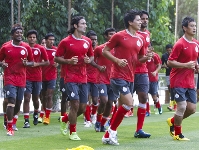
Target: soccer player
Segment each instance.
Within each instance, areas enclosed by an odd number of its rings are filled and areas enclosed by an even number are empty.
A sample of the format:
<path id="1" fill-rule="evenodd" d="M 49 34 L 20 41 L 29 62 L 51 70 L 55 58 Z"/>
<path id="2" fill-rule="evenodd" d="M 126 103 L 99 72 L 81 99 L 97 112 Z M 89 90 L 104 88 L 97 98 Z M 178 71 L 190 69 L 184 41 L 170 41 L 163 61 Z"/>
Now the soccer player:
<path id="1" fill-rule="evenodd" d="M 70 102 L 70 110 L 68 116 L 67 113 L 64 117 L 60 117 L 60 130 L 63 135 L 67 135 L 66 130 L 66 124 L 69 120 L 70 125 L 69 126 L 70 130 L 69 137 L 70 140 L 81 140 L 77 134 L 76 132 L 76 128 L 77 118 L 78 116 L 85 112 L 86 105 L 88 100 L 87 75 L 86 70 L 86 64 L 90 63 L 93 59 L 93 55 L 92 44 L 91 40 L 83 35 L 85 32 L 87 27 L 85 18 L 82 16 L 77 16 L 72 19 L 71 23 L 71 27 L 69 31 L 68 32 L 69 36 L 68 36 L 62 40 L 59 44 L 58 49 L 55 56 L 55 61 L 60 64 L 66 64 L 65 68 L 67 73 L 65 75 L 64 80 L 66 88 L 67 95 L 69 96 Z"/>
<path id="2" fill-rule="evenodd" d="M 49 63 L 48 57 L 46 51 L 42 45 L 36 44 L 37 38 L 37 31 L 35 30 L 28 30 L 26 38 L 27 36 L 28 43 L 32 50 L 32 52 L 34 59 L 34 66 L 32 67 L 27 67 L 26 74 L 26 86 L 24 94 L 24 101 L 23 106 L 24 120 L 25 120 L 23 128 L 30 128 L 29 117 L 29 106 L 31 95 L 32 93 L 32 99 L 34 108 L 33 119 L 33 124 L 36 125 L 38 124 L 38 116 L 39 100 L 38 100 L 42 85 L 42 66 L 46 66 L 50 64 Z"/>
<path id="3" fill-rule="evenodd" d="M 161 68 L 161 64 L 162 64 L 160 57 L 157 53 L 154 52 L 154 49 L 151 44 L 148 49 L 148 51 L 152 52 L 153 53 L 153 57 L 151 59 L 146 62 L 148 71 L 149 81 L 149 92 L 151 95 L 154 102 L 154 108 L 155 114 L 162 114 L 162 108 L 159 101 L 158 94 L 158 73 Z M 147 112 L 146 110 L 146 115 L 147 113 L 149 114 L 150 112 L 150 108 Z"/>
<path id="4" fill-rule="evenodd" d="M 172 138 L 175 140 L 185 141 L 190 140 L 182 135 L 182 123 L 183 119 L 184 119 L 195 113 L 196 109 L 196 102 L 197 102 L 194 78 L 194 74 L 195 70 L 199 71 L 199 67 L 197 62 L 199 46 L 198 41 L 194 39 L 194 37 L 196 33 L 196 23 L 194 19 L 190 17 L 185 17 L 182 22 L 182 27 L 184 34 L 175 44 L 169 57 L 168 62 L 168 66 L 172 67 L 172 69 L 170 75 L 170 84 L 175 100 L 177 103 L 177 108 L 173 118 L 167 118 L 167 122 L 170 127 L 170 135 L 174 137 Z"/>
<path id="5" fill-rule="evenodd" d="M 45 37 L 46 45 L 45 49 L 47 53 L 49 59 L 50 65 L 42 67 L 42 92 L 42 105 L 45 112 L 45 116 L 43 122 L 43 124 L 48 125 L 50 122 L 50 114 L 52 109 L 53 101 L 53 96 L 54 90 L 56 86 L 57 72 L 57 64 L 58 63 L 54 62 L 54 58 L 56 51 L 57 48 L 54 45 L 55 38 L 54 34 L 50 33 L 47 33 Z"/>
<path id="6" fill-rule="evenodd" d="M 5 68 L 4 69 L 4 88 L 6 95 L 7 100 L 8 98 L 7 111 L 6 109 L 7 119 L 7 135 L 10 136 L 14 135 L 14 132 L 12 128 L 12 124 L 13 114 L 17 114 L 20 110 L 21 103 L 23 98 L 26 78 L 26 66 L 32 66 L 34 65 L 32 52 L 31 49 L 28 44 L 22 42 L 23 29 L 21 25 L 20 24 L 16 24 L 11 28 L 11 33 L 12 41 L 1 48 L 0 55 L 0 65 Z"/>
<path id="7" fill-rule="evenodd" d="M 125 14 L 124 18 L 124 22 L 126 30 L 123 30 L 113 35 L 106 45 L 103 50 L 103 55 L 113 62 L 113 66 L 111 76 L 111 86 L 113 90 L 114 94 L 118 99 L 119 106 L 117 111 L 113 117 L 110 126 L 108 130 L 102 138 L 102 141 L 104 144 L 119 145 L 117 138 L 117 129 L 123 119 L 125 114 L 133 107 L 133 98 L 131 93 L 133 92 L 133 87 L 135 68 L 136 62 L 138 59 L 142 62 L 144 62 L 151 58 L 150 54 L 144 57 L 145 53 L 144 38 L 136 32 L 140 29 L 141 25 L 140 13 L 134 10 L 130 10 Z M 114 55 L 112 55 L 110 51 L 114 48 Z"/>
<path id="8" fill-rule="evenodd" d="M 40 45 L 44 46 L 45 48 L 46 44 L 45 38 L 42 38 Z"/>
<path id="9" fill-rule="evenodd" d="M 142 130 L 145 118 L 146 108 L 146 103 L 148 99 L 149 84 L 148 71 L 147 66 L 146 68 L 146 63 L 142 63 L 138 61 L 137 61 L 135 73 L 134 90 L 138 94 L 138 98 L 139 102 L 137 112 L 137 126 L 136 131 L 134 135 L 135 138 L 148 138 L 151 136 L 150 134 L 145 132 Z M 148 47 L 150 43 L 150 33 L 147 29 L 149 19 L 149 15 L 148 12 L 144 11 L 142 11 L 140 12 L 141 22 L 142 20 L 141 28 L 137 33 L 143 36 L 145 40 L 145 50 L 149 48 Z M 146 55 L 146 50 L 145 53 Z"/>
<path id="10" fill-rule="evenodd" d="M 105 47 L 106 43 L 105 43 L 95 48 L 97 49 L 94 50 L 94 57 L 96 65 L 98 69 L 98 74 L 96 78 L 98 79 L 98 85 L 100 102 L 98 107 L 97 114 L 97 121 L 95 124 L 95 131 L 98 132 L 105 132 L 106 128 L 104 127 L 107 120 L 111 112 L 112 106 L 114 101 L 116 101 L 113 91 L 110 85 L 110 78 L 111 72 L 112 62 L 102 55 L 102 49 Z M 107 42 L 109 41 L 112 36 L 116 33 L 116 30 L 113 28 L 107 28 L 104 33 L 104 36 Z M 114 54 L 114 50 L 113 48 L 110 52 L 113 54 Z"/>

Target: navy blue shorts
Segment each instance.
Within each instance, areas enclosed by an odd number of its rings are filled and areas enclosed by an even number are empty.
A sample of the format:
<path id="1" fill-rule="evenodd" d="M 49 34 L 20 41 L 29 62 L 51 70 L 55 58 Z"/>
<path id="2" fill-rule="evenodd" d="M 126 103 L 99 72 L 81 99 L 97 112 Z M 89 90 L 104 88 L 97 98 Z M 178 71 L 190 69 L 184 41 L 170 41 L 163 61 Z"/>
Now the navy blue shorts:
<path id="1" fill-rule="evenodd" d="M 99 97 L 98 86 L 98 84 L 93 83 L 89 82 L 87 83 L 88 89 L 88 93 L 93 97 Z"/>
<path id="2" fill-rule="evenodd" d="M 69 97 L 70 101 L 75 100 L 79 100 L 81 104 L 82 103 L 87 103 L 88 99 L 88 91 L 87 84 L 85 83 L 78 83 L 68 82 L 70 83 L 65 83 L 66 90 L 67 94 Z"/>
<path id="3" fill-rule="evenodd" d="M 51 80 L 49 81 L 43 81 L 42 84 L 42 90 L 47 91 L 47 89 L 55 89 L 56 85 L 56 80 Z"/>
<path id="4" fill-rule="evenodd" d="M 152 95 L 157 95 L 158 93 L 158 82 L 150 82 L 149 87 L 149 92 L 147 93 L 150 93 Z"/>
<path id="5" fill-rule="evenodd" d="M 197 100 L 196 95 L 196 91 L 195 89 L 181 88 L 174 88 L 170 89 L 172 90 L 174 97 L 174 98 L 176 102 L 186 101 L 190 102 L 194 104 L 196 104 Z"/>
<path id="6" fill-rule="evenodd" d="M 64 78 L 60 78 L 59 87 L 60 85 L 60 92 L 65 93 L 66 93 L 66 90 L 64 82 Z"/>
<path id="7" fill-rule="evenodd" d="M 133 94 L 136 90 L 136 92 L 141 92 L 148 93 L 149 89 L 149 80 L 147 72 L 146 74 L 135 74 L 134 83 L 134 89 Z"/>
<path id="8" fill-rule="evenodd" d="M 14 85 L 8 85 L 4 86 L 4 97 L 7 98 L 13 98 L 17 100 L 22 101 L 24 96 L 24 90 L 25 88 L 13 86 Z"/>
<path id="9" fill-rule="evenodd" d="M 113 90 L 111 86 L 107 84 L 98 84 L 99 94 L 99 96 L 104 96 L 108 97 L 108 100 L 112 101 L 116 100 L 116 98 L 113 92 Z"/>
<path id="10" fill-rule="evenodd" d="M 26 80 L 26 87 L 24 92 L 27 93 L 29 93 L 35 95 L 39 95 L 41 91 L 42 86 L 42 82 L 30 81 Z"/>
<path id="11" fill-rule="evenodd" d="M 122 79 L 112 79 L 110 80 L 111 82 L 111 87 L 113 90 L 114 94 L 116 98 L 119 98 L 120 94 L 120 93 L 124 95 L 131 93 L 132 95 L 134 86 L 133 82 L 129 82 Z"/>

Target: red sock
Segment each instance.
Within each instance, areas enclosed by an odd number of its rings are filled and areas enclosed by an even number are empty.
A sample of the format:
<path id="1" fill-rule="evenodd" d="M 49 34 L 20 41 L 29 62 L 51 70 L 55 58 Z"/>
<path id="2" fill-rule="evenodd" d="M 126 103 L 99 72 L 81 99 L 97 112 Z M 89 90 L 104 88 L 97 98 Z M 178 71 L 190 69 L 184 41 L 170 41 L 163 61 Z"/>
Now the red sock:
<path id="1" fill-rule="evenodd" d="M 93 115 L 97 113 L 96 112 L 98 107 L 98 105 L 93 105 L 92 103 L 92 110 L 91 114 Z"/>
<path id="2" fill-rule="evenodd" d="M 110 120 L 110 124 L 112 121 L 112 119 L 117 111 L 117 105 L 115 105 L 111 119 Z"/>
<path id="3" fill-rule="evenodd" d="M 120 106 L 114 116 L 111 123 L 110 128 L 115 131 L 116 131 L 117 127 L 119 126 L 123 119 L 125 114 L 130 110 L 126 110 L 123 106 Z"/>
<path id="4" fill-rule="evenodd" d="M 8 129 L 12 128 L 13 121 L 7 121 L 7 129 Z"/>
<path id="5" fill-rule="evenodd" d="M 103 116 L 101 120 L 101 126 L 104 126 L 107 120 L 107 119 L 108 118 Z"/>
<path id="6" fill-rule="evenodd" d="M 61 112 L 61 116 L 65 116 L 66 112 Z"/>
<path id="7" fill-rule="evenodd" d="M 146 109 L 144 108 L 138 107 L 137 114 L 137 127 L 136 132 L 140 130 L 141 129 L 142 129 L 145 117 Z"/>
<path id="8" fill-rule="evenodd" d="M 67 123 L 68 121 L 68 114 L 65 114 L 63 118 L 62 116 L 62 122 L 63 122 Z"/>
<path id="9" fill-rule="evenodd" d="M 46 107 L 45 116 L 47 118 L 49 118 L 50 117 L 51 109 L 47 108 Z"/>
<path id="10" fill-rule="evenodd" d="M 155 104 L 156 108 L 160 108 L 161 106 L 160 107 L 160 102 L 158 100 Z"/>
<path id="11" fill-rule="evenodd" d="M 18 117 L 19 116 L 15 115 L 12 122 L 14 124 L 16 124 Z"/>
<path id="12" fill-rule="evenodd" d="M 113 113 L 115 107 L 116 106 L 112 105 L 111 114 Z"/>
<path id="13" fill-rule="evenodd" d="M 109 134 L 107 130 L 104 136 L 105 138 L 109 138 Z"/>
<path id="14" fill-rule="evenodd" d="M 150 113 L 150 107 L 149 102 L 146 102 L 146 112 Z"/>
<path id="15" fill-rule="evenodd" d="M 24 113 L 24 119 L 29 119 L 29 113 Z"/>
<path id="16" fill-rule="evenodd" d="M 174 124 L 174 117 L 171 118 L 171 123 Z"/>
<path id="17" fill-rule="evenodd" d="M 70 134 L 72 134 L 72 132 L 76 132 L 76 124 L 70 124 Z"/>
<path id="18" fill-rule="evenodd" d="M 100 122 L 101 122 L 102 118 L 102 114 L 97 114 L 97 120 L 95 121 Z"/>
<path id="19" fill-rule="evenodd" d="M 91 121 L 90 116 L 90 105 L 87 105 L 86 108 L 86 110 L 84 114 L 86 121 Z"/>
<path id="20" fill-rule="evenodd" d="M 40 117 L 43 118 L 44 114 L 44 112 L 42 111 L 40 111 Z"/>
<path id="21" fill-rule="evenodd" d="M 178 135 L 182 133 L 181 129 L 182 131 L 182 128 L 183 127 L 174 125 L 175 135 Z"/>

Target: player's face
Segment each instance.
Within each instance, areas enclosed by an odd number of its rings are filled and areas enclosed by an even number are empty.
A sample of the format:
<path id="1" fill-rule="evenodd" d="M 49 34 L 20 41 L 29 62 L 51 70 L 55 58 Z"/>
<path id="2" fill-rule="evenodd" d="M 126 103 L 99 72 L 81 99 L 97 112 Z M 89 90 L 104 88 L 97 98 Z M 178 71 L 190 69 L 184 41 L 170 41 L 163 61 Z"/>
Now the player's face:
<path id="1" fill-rule="evenodd" d="M 86 27 L 87 27 L 85 19 L 81 19 L 78 24 L 76 30 L 77 28 L 77 31 L 83 34 L 86 32 Z"/>
<path id="2" fill-rule="evenodd" d="M 47 40 L 46 41 L 46 47 L 49 48 L 50 48 L 54 45 L 55 39 L 52 35 L 50 38 L 49 36 Z"/>
<path id="3" fill-rule="evenodd" d="M 188 25 L 188 27 L 184 27 L 185 33 L 186 33 L 193 36 L 194 35 L 196 34 L 196 22 L 189 22 Z"/>
<path id="4" fill-rule="evenodd" d="M 92 47 L 96 47 L 97 43 L 97 36 L 90 36 L 90 38 L 92 42 Z"/>
<path id="5" fill-rule="evenodd" d="M 15 42 L 19 42 L 22 41 L 23 31 L 21 29 L 17 29 L 12 36 L 12 37 Z"/>
<path id="6" fill-rule="evenodd" d="M 45 47 L 46 46 L 46 42 L 44 38 L 43 40 L 42 38 L 41 45 Z"/>
<path id="7" fill-rule="evenodd" d="M 28 39 L 28 43 L 31 44 L 35 44 L 37 39 L 35 34 L 30 34 L 32 35 L 29 35 L 27 39 Z"/>
<path id="8" fill-rule="evenodd" d="M 141 23 L 142 21 L 141 28 L 146 28 L 148 25 L 149 20 L 148 19 L 148 15 L 144 14 L 141 16 Z"/>
<path id="9" fill-rule="evenodd" d="M 130 27 L 129 25 L 129 27 L 134 28 L 132 29 L 136 31 L 140 30 L 141 26 L 141 22 L 142 24 L 141 19 L 139 15 L 136 15 L 135 20 L 134 18 L 133 22 L 129 22 Z"/>
<path id="10" fill-rule="evenodd" d="M 106 36 L 107 40 L 111 40 L 109 39 L 117 32 L 114 31 L 110 31 L 112 32 L 108 32 L 108 36 L 107 37 Z"/>
<path id="11" fill-rule="evenodd" d="M 170 52 L 171 54 L 172 48 L 168 48 L 167 51 L 170 55 Z"/>

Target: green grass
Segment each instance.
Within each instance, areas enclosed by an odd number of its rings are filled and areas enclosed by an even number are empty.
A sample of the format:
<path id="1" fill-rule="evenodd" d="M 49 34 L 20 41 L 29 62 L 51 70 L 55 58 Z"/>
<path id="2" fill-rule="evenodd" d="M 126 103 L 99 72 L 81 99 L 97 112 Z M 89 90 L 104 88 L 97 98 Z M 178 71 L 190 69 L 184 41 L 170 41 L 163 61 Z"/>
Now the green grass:
<path id="1" fill-rule="evenodd" d="M 14 136 L 10 137 L 6 135 L 6 130 L 1 127 L 0 132 L 0 150 L 11 150 L 15 149 L 20 150 L 64 150 L 67 148 L 72 148 L 77 147 L 80 145 L 86 145 L 91 147 L 97 150 L 143 150 L 167 150 L 171 149 L 188 150 L 199 150 L 198 146 L 199 140 L 198 136 L 199 134 L 199 113 L 196 113 L 187 119 L 183 121 L 183 134 L 187 137 L 191 139 L 191 141 L 174 141 L 170 136 L 168 131 L 168 127 L 166 123 L 166 118 L 173 116 L 173 112 L 168 112 L 165 105 L 164 107 L 164 111 L 162 115 L 157 115 L 153 114 L 145 119 L 145 123 L 143 129 L 147 132 L 151 133 L 152 136 L 148 139 L 138 139 L 133 137 L 136 126 L 136 117 L 125 118 L 121 124 L 118 129 L 118 137 L 120 145 L 119 146 L 103 145 L 101 139 L 104 133 L 96 133 L 93 127 L 89 128 L 84 128 L 83 122 L 83 118 L 81 115 L 78 119 L 77 131 L 79 136 L 82 140 L 80 141 L 73 141 L 69 140 L 68 136 L 61 136 L 59 129 L 59 124 L 57 119 L 60 113 L 52 113 L 51 117 L 51 121 L 50 125 L 46 126 L 42 124 L 39 124 L 36 126 L 33 125 L 31 119 L 31 128 L 27 129 L 22 128 L 23 126 L 23 115 L 20 115 L 17 124 L 19 131 L 16 131 Z M 3 118 L 1 115 L 0 120 L 1 126 L 3 122 Z M 133 113 L 136 114 L 136 108 Z"/>

